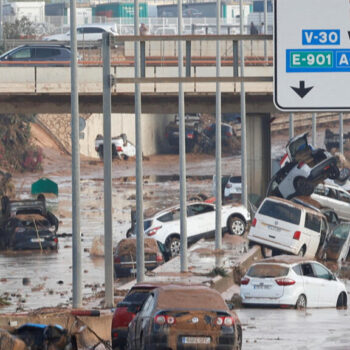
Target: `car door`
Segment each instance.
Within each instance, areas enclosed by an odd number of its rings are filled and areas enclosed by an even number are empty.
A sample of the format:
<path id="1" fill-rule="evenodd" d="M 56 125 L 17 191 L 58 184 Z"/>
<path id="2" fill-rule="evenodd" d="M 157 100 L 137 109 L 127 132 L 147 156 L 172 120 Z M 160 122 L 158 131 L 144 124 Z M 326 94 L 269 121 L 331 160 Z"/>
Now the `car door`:
<path id="1" fill-rule="evenodd" d="M 150 293 L 149 297 L 146 300 L 137 318 L 137 321 L 135 327 L 135 339 L 136 349 L 142 349 L 141 345 L 143 341 L 142 337 L 146 337 L 149 332 L 152 312 L 154 307 L 155 297 L 153 293 Z"/>
<path id="2" fill-rule="evenodd" d="M 339 216 L 346 220 L 350 220 L 350 194 L 347 192 L 343 190 L 339 190 L 337 191 L 338 193 L 339 209 L 338 210 Z"/>
<path id="3" fill-rule="evenodd" d="M 312 265 L 314 271 L 318 286 L 319 290 L 319 306 L 326 307 L 335 306 L 337 298 L 336 294 L 338 290 L 335 287 L 335 280 L 333 274 L 327 269 L 319 263 L 314 262 Z"/>
<path id="4" fill-rule="evenodd" d="M 209 235 L 215 228 L 215 209 L 213 205 L 202 203 L 196 203 L 194 204 L 188 205 L 187 210 L 187 228 L 188 232 L 189 242 L 192 242 L 201 238 Z"/>
<path id="5" fill-rule="evenodd" d="M 303 276 L 304 291 L 307 299 L 307 306 L 310 307 L 317 307 L 319 302 L 319 288 L 322 282 L 317 277 L 316 279 L 315 274 L 312 266 L 311 263 L 303 263 L 302 265 L 301 263 L 301 268 Z"/>

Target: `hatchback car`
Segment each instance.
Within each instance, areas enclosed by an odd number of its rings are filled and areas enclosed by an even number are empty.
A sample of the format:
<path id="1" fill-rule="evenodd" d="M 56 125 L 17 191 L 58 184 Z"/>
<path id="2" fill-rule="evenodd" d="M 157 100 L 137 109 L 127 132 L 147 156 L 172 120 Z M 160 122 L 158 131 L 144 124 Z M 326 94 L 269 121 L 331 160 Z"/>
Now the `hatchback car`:
<path id="1" fill-rule="evenodd" d="M 164 244 L 171 258 L 180 253 L 180 205 L 161 211 L 152 217 L 144 220 L 144 230 L 146 236 L 151 237 Z M 215 230 L 215 204 L 203 202 L 187 203 L 187 235 L 189 244 L 193 243 L 202 238 L 213 237 Z M 250 217 L 248 210 L 243 205 L 235 205 L 230 204 L 222 206 L 222 228 L 229 231 L 230 234 L 239 235 L 243 235 Z"/>
<path id="2" fill-rule="evenodd" d="M 327 184 L 320 184 L 315 188 L 314 192 L 310 197 L 315 200 L 321 204 L 325 208 L 332 208 L 337 214 L 340 219 L 350 221 L 350 193 L 348 192 L 340 186 Z"/>
<path id="3" fill-rule="evenodd" d="M 70 48 L 62 45 L 47 45 L 27 44 L 15 48 L 5 53 L 0 56 L 0 66 L 46 66 L 69 66 L 71 58 L 71 52 Z"/>
<path id="4" fill-rule="evenodd" d="M 150 292 L 158 286 L 157 284 L 147 283 L 141 283 L 133 286 L 129 291 L 122 302 L 118 303 L 113 315 L 112 322 L 111 336 L 112 342 L 112 348 L 121 350 L 125 348 L 127 340 L 128 329 L 128 325 L 136 315 L 149 295 Z"/>
<path id="5" fill-rule="evenodd" d="M 221 130 L 222 144 L 227 146 L 231 146 L 233 141 L 233 137 L 235 136 L 235 132 L 231 125 L 225 123 L 221 123 Z M 212 123 L 204 129 L 204 134 L 209 137 L 209 138 L 214 140 L 215 139 L 216 131 L 216 123 Z"/>
<path id="6" fill-rule="evenodd" d="M 240 196 L 242 192 L 242 185 L 241 176 L 230 176 L 225 186 L 224 193 L 224 197 L 227 198 L 228 198 L 236 196 Z"/>
<path id="7" fill-rule="evenodd" d="M 240 294 L 244 305 L 258 305 L 288 307 L 304 308 L 309 307 L 347 307 L 347 292 L 344 284 L 330 271 L 323 265 L 315 261 L 310 261 L 297 257 L 282 255 L 253 264 L 249 269 L 241 281 Z"/>
<path id="8" fill-rule="evenodd" d="M 121 240 L 118 244 L 115 250 L 114 255 L 114 274 L 116 278 L 123 277 L 127 277 L 136 274 L 136 238 L 127 238 Z M 158 245 L 157 241 L 151 238 L 146 238 L 144 241 L 144 250 L 145 266 L 146 270 L 152 270 L 164 263 L 164 259 L 161 251 Z"/>
<path id="9" fill-rule="evenodd" d="M 160 287 L 151 291 L 141 310 L 129 324 L 128 345 L 129 350 L 147 349 L 151 350 L 162 349 L 172 350 L 181 349 L 220 349 L 225 350 L 242 349 L 242 328 L 237 315 L 229 309 L 222 297 L 217 291 L 203 286 L 182 286 L 170 285 Z"/>

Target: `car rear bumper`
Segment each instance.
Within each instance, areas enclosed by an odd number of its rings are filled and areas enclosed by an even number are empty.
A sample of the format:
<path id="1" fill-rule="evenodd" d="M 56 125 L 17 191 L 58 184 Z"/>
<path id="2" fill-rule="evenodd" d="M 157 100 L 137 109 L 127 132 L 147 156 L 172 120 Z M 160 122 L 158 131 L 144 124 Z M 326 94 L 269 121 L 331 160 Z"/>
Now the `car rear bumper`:
<path id="1" fill-rule="evenodd" d="M 286 296 L 288 297 L 283 296 L 279 298 L 268 298 L 246 297 L 243 295 L 241 295 L 242 299 L 242 304 L 248 306 L 255 306 L 253 305 L 262 306 L 267 306 L 265 307 L 272 306 L 276 307 L 287 306 L 295 306 L 296 302 L 296 298 L 293 296 Z"/>
<path id="2" fill-rule="evenodd" d="M 276 249 L 290 253 L 295 255 L 299 252 L 298 247 L 293 247 L 275 243 L 276 242 L 269 241 L 264 239 L 256 238 L 258 237 L 248 235 L 248 237 L 247 237 L 251 242 L 259 244 L 268 248 Z"/>
<path id="3" fill-rule="evenodd" d="M 126 346 L 127 342 L 128 330 L 128 328 L 115 328 L 117 329 L 112 329 L 111 335 L 112 343 L 112 348 L 114 349 L 117 347 L 122 347 Z"/>
<path id="4" fill-rule="evenodd" d="M 126 277 L 137 274 L 136 273 L 136 261 L 135 264 L 125 264 L 127 265 L 114 264 L 114 268 L 115 276 L 118 277 Z M 153 270 L 154 269 L 160 265 L 157 263 L 147 263 L 146 261 L 145 266 L 146 270 L 149 271 Z"/>

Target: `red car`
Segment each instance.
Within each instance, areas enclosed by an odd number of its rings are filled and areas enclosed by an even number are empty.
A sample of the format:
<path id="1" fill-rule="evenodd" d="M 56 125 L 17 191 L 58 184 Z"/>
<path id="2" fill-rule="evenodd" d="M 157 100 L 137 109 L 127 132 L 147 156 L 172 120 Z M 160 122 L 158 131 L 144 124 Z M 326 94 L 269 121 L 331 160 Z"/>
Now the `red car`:
<path id="1" fill-rule="evenodd" d="M 128 326 L 142 306 L 151 291 L 158 287 L 158 285 L 149 283 L 144 283 L 140 284 L 137 284 L 132 287 L 122 302 L 118 303 L 113 316 L 111 333 L 112 345 L 113 350 L 118 349 L 116 348 L 123 349 L 126 347 L 127 336 L 128 334 Z"/>

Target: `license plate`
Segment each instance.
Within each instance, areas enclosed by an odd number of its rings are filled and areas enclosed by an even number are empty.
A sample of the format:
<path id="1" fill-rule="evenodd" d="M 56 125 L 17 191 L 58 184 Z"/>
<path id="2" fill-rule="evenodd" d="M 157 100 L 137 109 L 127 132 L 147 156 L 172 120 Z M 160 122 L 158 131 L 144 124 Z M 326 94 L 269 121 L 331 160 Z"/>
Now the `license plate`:
<path id="1" fill-rule="evenodd" d="M 254 289 L 266 289 L 264 290 L 269 289 L 273 286 L 264 284 L 260 284 L 258 285 L 253 285 Z"/>
<path id="2" fill-rule="evenodd" d="M 278 227 L 269 225 L 267 226 L 268 228 L 269 229 L 273 231 L 279 232 L 282 230 Z"/>
<path id="3" fill-rule="evenodd" d="M 187 344 L 210 344 L 211 338 L 209 337 L 182 337 L 182 343 Z"/>
<path id="4" fill-rule="evenodd" d="M 36 243 L 38 242 L 42 242 L 46 241 L 42 238 L 32 238 L 31 241 L 32 242 Z"/>

